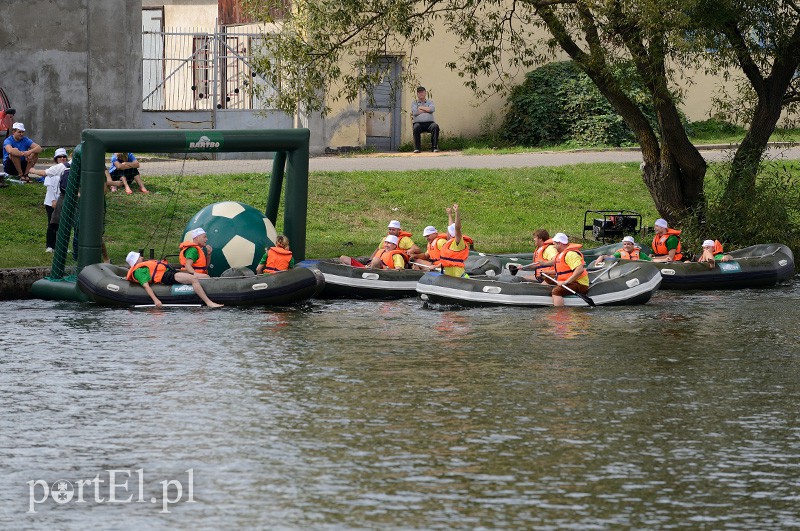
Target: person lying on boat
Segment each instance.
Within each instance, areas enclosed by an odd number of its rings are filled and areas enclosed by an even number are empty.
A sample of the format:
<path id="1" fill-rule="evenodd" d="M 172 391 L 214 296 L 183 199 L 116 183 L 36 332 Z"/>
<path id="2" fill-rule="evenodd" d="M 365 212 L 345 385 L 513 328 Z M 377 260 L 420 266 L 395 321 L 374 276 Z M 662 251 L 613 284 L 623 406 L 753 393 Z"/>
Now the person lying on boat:
<path id="1" fill-rule="evenodd" d="M 732 260 L 729 255 L 724 254 L 722 244 L 717 240 L 705 240 L 702 244 L 703 253 L 698 257 L 697 262 L 706 264 L 712 269 L 717 261 L 721 261 L 726 262 Z"/>
<path id="2" fill-rule="evenodd" d="M 652 258 L 642 251 L 640 247 L 635 242 L 634 238 L 631 236 L 625 236 L 622 241 L 622 248 L 609 255 L 599 255 L 595 262 L 595 266 L 602 266 L 605 259 L 620 259 L 631 260 L 652 261 Z"/>
<path id="3" fill-rule="evenodd" d="M 139 252 L 131 251 L 125 259 L 130 268 L 125 278 L 132 282 L 137 282 L 144 288 L 156 307 L 160 307 L 163 305 L 151 288 L 150 283 L 160 283 L 166 285 L 172 285 L 177 283 L 186 285 L 191 284 L 195 292 L 209 308 L 216 308 L 224 306 L 210 300 L 200 284 L 198 277 L 192 274 L 175 270 L 166 261 L 156 260 L 143 260 Z"/>
<path id="4" fill-rule="evenodd" d="M 543 270 L 541 264 L 544 262 L 552 262 L 558 253 L 556 248 L 546 229 L 541 228 L 533 232 L 533 240 L 535 246 L 532 263 L 524 266 L 514 266 L 512 271 L 511 265 L 509 269 L 515 276 L 520 271 L 532 269 L 534 270 L 533 274 L 521 275 L 524 279 L 542 282 L 542 273 L 546 273 L 551 275 L 555 272 L 551 269 Z"/>
<path id="5" fill-rule="evenodd" d="M 440 253 L 440 262 L 442 267 L 442 271 L 445 275 L 469 278 L 465 271 L 465 263 L 469 253 L 470 247 L 474 241 L 469 237 L 462 234 L 462 230 L 460 214 L 458 204 L 453 204 L 452 208 L 447 209 L 449 218 L 454 215 L 454 222 L 448 226 L 448 239 L 441 248 Z"/>
<path id="6" fill-rule="evenodd" d="M 292 253 L 289 247 L 289 238 L 282 234 L 276 237 L 275 245 L 266 249 L 265 253 L 256 269 L 256 274 L 264 273 L 269 274 L 287 270 L 294 267 L 295 263 Z"/>
<path id="7" fill-rule="evenodd" d="M 654 223 L 655 234 L 652 243 L 653 254 L 652 261 L 657 262 L 669 262 L 682 260 L 683 256 L 681 249 L 680 235 L 682 231 L 669 228 L 666 220 L 659 218 Z"/>
<path id="8" fill-rule="evenodd" d="M 554 266 L 554 274 L 550 275 L 546 273 L 542 275 L 546 283 L 555 285 L 551 293 L 554 306 L 564 306 L 564 296 L 568 294 L 570 289 L 576 293 L 587 294 L 590 285 L 588 275 L 585 269 L 585 261 L 583 255 L 577 250 L 583 247 L 579 244 L 570 244 L 567 236 L 563 233 L 557 233 L 552 239 L 558 253 L 551 263 L 545 262 L 541 265 Z"/>
<path id="9" fill-rule="evenodd" d="M 183 242 L 180 245 L 179 260 L 183 270 L 200 278 L 209 278 L 208 271 L 209 258 L 213 249 L 208 243 L 208 237 L 205 231 L 201 226 L 192 230 L 190 233 L 192 240 Z"/>
<path id="10" fill-rule="evenodd" d="M 412 253 L 408 256 L 412 265 L 412 269 L 419 270 L 432 270 L 440 267 L 441 263 L 441 249 L 448 239 L 447 233 L 439 233 L 433 225 L 425 227 L 423 231 L 423 235 L 427 242 L 426 249 L 424 252 Z"/>

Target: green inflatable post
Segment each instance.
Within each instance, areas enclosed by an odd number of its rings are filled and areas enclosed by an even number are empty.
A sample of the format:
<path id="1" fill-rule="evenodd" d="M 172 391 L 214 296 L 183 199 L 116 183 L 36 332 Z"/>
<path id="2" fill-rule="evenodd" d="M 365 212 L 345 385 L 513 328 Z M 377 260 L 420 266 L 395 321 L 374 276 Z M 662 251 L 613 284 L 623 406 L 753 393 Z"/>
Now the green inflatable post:
<path id="1" fill-rule="evenodd" d="M 202 152 L 276 152 L 265 214 L 274 225 L 277 214 L 286 165 L 286 186 L 283 231 L 292 243 L 292 252 L 297 261 L 305 260 L 310 130 L 306 129 L 254 130 L 110 130 L 88 129 L 83 131 L 81 145 L 76 148 L 63 212 L 73 212 L 77 192 L 80 185 L 77 273 L 88 265 L 100 262 L 103 227 L 105 154 L 117 152 L 187 153 Z M 35 282 L 31 293 L 40 298 L 62 300 L 86 300 L 74 282 L 64 282 L 65 258 L 68 246 L 71 226 L 66 222 L 59 230 L 51 277 Z"/>

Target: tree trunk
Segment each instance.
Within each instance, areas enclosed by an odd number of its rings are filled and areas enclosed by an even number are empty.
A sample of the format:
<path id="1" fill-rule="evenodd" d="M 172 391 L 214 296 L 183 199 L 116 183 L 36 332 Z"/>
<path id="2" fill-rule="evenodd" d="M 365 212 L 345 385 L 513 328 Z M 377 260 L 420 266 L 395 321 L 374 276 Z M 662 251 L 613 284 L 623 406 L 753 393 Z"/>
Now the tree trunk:
<path id="1" fill-rule="evenodd" d="M 785 90 L 778 93 L 773 91 L 774 87 L 770 85 L 763 97 L 759 98 L 749 129 L 735 153 L 732 163 L 728 182 L 723 197 L 723 204 L 733 204 L 739 202 L 742 198 L 751 197 L 755 190 L 756 179 L 761 161 L 768 144 L 770 136 L 774 131 L 779 120 L 782 107 L 782 100 Z"/>

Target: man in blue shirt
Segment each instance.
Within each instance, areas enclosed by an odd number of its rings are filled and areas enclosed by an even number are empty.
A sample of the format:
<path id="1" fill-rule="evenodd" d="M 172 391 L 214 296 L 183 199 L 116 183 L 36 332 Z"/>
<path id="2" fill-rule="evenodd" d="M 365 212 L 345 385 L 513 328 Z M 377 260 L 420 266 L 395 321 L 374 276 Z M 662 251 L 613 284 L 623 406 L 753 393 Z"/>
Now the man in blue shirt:
<path id="1" fill-rule="evenodd" d="M 21 122 L 15 122 L 12 126 L 12 135 L 3 141 L 3 171 L 10 175 L 15 175 L 19 176 L 21 181 L 30 183 L 29 170 L 35 166 L 42 148 L 25 135 L 25 125 Z"/>

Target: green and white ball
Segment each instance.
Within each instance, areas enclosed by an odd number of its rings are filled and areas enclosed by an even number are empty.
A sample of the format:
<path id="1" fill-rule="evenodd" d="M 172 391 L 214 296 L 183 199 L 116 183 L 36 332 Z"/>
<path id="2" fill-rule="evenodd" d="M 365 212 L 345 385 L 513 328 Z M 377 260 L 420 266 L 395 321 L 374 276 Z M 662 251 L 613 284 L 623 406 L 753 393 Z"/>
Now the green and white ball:
<path id="1" fill-rule="evenodd" d="M 254 272 L 263 254 L 265 247 L 273 246 L 277 235 L 275 228 L 262 212 L 252 206 L 237 202 L 228 201 L 208 205 L 193 216 L 185 228 L 184 241 L 191 240 L 190 232 L 197 227 L 202 227 L 208 235 L 208 242 L 212 247 L 209 271 L 210 276 L 220 276 L 228 269 L 233 267 L 248 268 Z"/>

